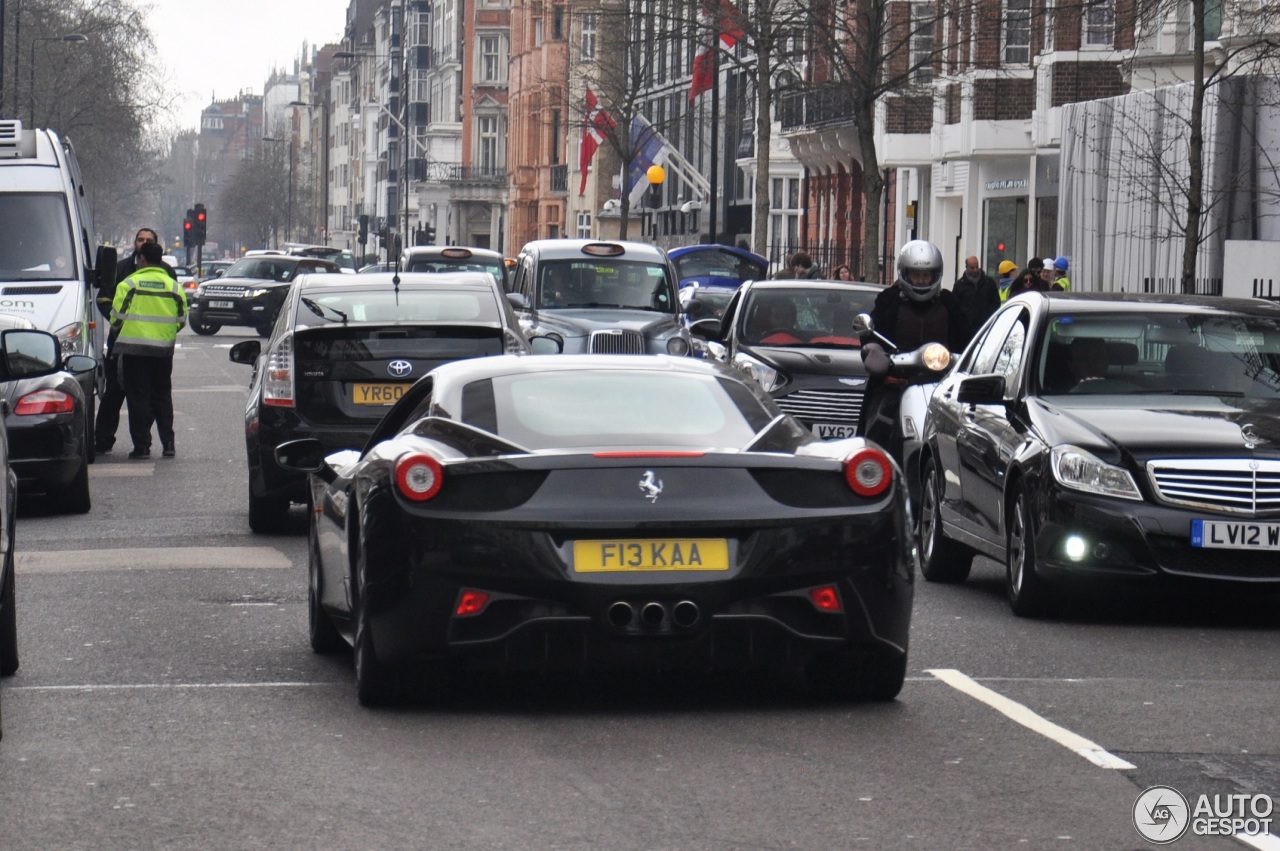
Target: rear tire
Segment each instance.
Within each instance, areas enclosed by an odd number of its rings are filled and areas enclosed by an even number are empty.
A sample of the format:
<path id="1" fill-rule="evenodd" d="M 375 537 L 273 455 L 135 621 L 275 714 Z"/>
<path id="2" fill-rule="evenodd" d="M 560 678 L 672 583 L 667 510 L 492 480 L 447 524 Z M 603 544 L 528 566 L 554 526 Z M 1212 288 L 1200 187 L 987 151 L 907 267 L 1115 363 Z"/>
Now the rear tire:
<path id="1" fill-rule="evenodd" d="M 358 701 L 362 706 L 369 707 L 387 706 L 395 702 L 398 695 L 398 679 L 392 671 L 378 660 L 366 606 L 366 567 L 364 550 L 362 545 L 357 555 L 357 567 L 356 588 L 357 594 L 354 651 L 353 657 Z"/>
<path id="2" fill-rule="evenodd" d="M 51 498 L 63 513 L 74 514 L 83 514 L 91 511 L 91 498 L 88 469 L 88 461 L 86 457 L 72 481 L 64 487 L 50 494 Z"/>
<path id="3" fill-rule="evenodd" d="M 255 328 L 257 335 L 263 338 L 268 338 L 271 336 L 273 325 L 269 324 L 265 325 L 260 325 Z"/>
<path id="4" fill-rule="evenodd" d="M 922 488 L 919 521 L 919 537 L 921 556 L 921 573 L 927 581 L 946 584 L 954 584 L 964 582 L 970 573 L 974 554 L 970 549 L 946 537 L 944 532 L 940 513 L 941 503 L 941 486 L 940 475 L 934 458 L 927 460 L 922 479 Z"/>
<path id="5" fill-rule="evenodd" d="M 309 535 L 309 576 L 308 605 L 310 646 L 316 654 L 332 655 L 348 649 L 347 643 L 321 605 L 322 591 L 322 573 L 320 569 L 318 539 L 313 518 Z"/>
<path id="6" fill-rule="evenodd" d="M 1006 571 L 1006 589 L 1008 601 L 1013 612 L 1020 617 L 1039 617 L 1051 613 L 1053 607 L 1049 588 L 1035 570 L 1035 543 L 1027 497 L 1023 488 L 1019 487 L 1014 492 L 1007 534 Z"/>
<path id="7" fill-rule="evenodd" d="M 288 511 L 290 503 L 287 499 L 279 497 L 262 497 L 254 495 L 251 484 L 248 499 L 248 508 L 249 524 L 252 531 L 258 534 L 274 534 L 283 531 L 287 521 Z"/>
<path id="8" fill-rule="evenodd" d="M 96 403 L 97 397 L 96 390 L 91 390 L 87 397 L 85 406 L 86 410 L 86 417 L 84 435 L 87 463 L 93 464 L 96 459 Z"/>
<path id="9" fill-rule="evenodd" d="M 907 655 L 881 651 L 861 652 L 826 652 L 815 655 L 805 667 L 805 677 L 810 693 L 820 699 L 848 700 L 866 702 L 886 702 L 896 699 L 905 681 Z"/>
<path id="10" fill-rule="evenodd" d="M 16 575 L 14 571 L 14 559 L 11 545 L 10 550 L 4 557 L 6 572 L 8 580 L 0 594 L 0 676 L 10 676 L 18 670 L 19 666 L 16 625 L 15 590 Z"/>

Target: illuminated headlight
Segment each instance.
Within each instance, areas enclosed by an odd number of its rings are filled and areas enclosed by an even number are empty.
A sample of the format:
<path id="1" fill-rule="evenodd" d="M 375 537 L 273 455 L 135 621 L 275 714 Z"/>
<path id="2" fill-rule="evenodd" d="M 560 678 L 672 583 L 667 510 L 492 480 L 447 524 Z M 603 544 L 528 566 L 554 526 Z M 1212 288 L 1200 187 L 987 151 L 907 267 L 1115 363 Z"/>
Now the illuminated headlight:
<path id="1" fill-rule="evenodd" d="M 271 291 L 271 288 L 255 288 L 244 291 L 244 298 L 257 298 L 262 296 Z"/>
<path id="2" fill-rule="evenodd" d="M 1051 454 L 1051 468 L 1057 481 L 1064 486 L 1076 490 L 1113 497 L 1141 501 L 1142 497 L 1130 473 L 1122 468 L 1105 463 L 1087 451 L 1073 445 L 1060 445 L 1053 448 Z"/>
<path id="3" fill-rule="evenodd" d="M 685 356 L 689 354 L 690 348 L 689 342 L 680 336 L 670 338 L 667 342 L 666 346 L 668 354 L 679 356 Z"/>
<path id="4" fill-rule="evenodd" d="M 785 378 L 775 369 L 743 353 L 739 353 L 734 357 L 733 365 L 755 379 L 766 392 L 771 392 L 785 384 Z"/>
<path id="5" fill-rule="evenodd" d="M 951 353 L 946 347 L 939 343 L 934 343 L 927 346 L 922 353 L 922 361 L 925 367 L 931 371 L 940 372 L 944 370 L 949 366 L 951 359 Z"/>

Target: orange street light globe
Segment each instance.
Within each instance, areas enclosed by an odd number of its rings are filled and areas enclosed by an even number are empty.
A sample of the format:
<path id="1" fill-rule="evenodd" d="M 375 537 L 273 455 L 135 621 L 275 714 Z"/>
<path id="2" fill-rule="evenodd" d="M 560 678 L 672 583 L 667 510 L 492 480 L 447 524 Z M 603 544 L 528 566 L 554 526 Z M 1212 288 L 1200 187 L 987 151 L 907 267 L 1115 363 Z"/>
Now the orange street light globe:
<path id="1" fill-rule="evenodd" d="M 646 171 L 646 175 L 650 183 L 655 185 L 659 185 L 663 183 L 665 179 L 665 169 L 660 165 L 655 164 L 650 166 Z"/>

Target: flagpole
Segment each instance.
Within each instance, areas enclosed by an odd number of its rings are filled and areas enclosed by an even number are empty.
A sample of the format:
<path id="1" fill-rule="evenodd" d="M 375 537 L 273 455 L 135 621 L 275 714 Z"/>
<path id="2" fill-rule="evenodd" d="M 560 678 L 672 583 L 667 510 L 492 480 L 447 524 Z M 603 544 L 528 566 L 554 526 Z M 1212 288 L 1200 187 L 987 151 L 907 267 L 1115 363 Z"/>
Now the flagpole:
<path id="1" fill-rule="evenodd" d="M 708 221 L 709 231 L 709 244 L 717 244 L 717 217 L 719 205 L 719 99 L 719 32 L 715 33 L 715 48 L 713 52 L 712 68 L 711 133 L 709 211 Z"/>

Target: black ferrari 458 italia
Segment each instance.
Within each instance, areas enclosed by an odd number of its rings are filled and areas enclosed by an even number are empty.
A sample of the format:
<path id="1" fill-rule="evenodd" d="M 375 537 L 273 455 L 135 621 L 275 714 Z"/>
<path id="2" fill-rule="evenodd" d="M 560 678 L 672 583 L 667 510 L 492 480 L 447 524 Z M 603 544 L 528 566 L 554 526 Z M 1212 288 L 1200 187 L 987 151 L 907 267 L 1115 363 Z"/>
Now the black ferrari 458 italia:
<path id="1" fill-rule="evenodd" d="M 457 669 L 782 667 L 801 663 L 814 691 L 847 698 L 889 700 L 899 693 L 905 675 L 915 560 L 901 475 L 886 455 L 860 439 L 821 442 L 742 374 L 717 364 L 670 356 L 494 356 L 442 365 L 417 382 L 390 410 L 364 448 L 328 454 L 315 439 L 290 441 L 276 450 L 281 465 L 311 474 L 310 641 L 318 653 L 354 648 L 358 697 L 366 705 L 389 702 L 411 670 L 421 689 Z"/>

